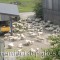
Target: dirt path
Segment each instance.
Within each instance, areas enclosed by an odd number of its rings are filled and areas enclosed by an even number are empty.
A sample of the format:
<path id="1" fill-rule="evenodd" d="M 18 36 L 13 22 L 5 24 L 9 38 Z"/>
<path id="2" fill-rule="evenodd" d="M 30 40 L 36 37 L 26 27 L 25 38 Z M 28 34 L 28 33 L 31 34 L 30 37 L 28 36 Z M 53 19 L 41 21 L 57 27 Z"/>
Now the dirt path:
<path id="1" fill-rule="evenodd" d="M 23 12 L 25 13 L 20 13 L 20 18 L 23 19 L 27 19 L 27 17 L 32 16 L 36 13 L 32 12 Z"/>

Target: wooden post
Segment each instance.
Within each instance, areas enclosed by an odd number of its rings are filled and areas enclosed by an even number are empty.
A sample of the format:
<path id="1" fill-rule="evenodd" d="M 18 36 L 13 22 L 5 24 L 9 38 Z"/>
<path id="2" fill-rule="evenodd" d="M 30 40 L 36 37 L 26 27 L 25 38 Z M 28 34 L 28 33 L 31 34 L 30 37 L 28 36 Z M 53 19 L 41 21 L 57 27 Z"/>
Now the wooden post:
<path id="1" fill-rule="evenodd" d="M 11 33 L 10 31 L 12 37 L 13 34 L 12 27 L 12 18 L 10 16 L 10 27 Z"/>

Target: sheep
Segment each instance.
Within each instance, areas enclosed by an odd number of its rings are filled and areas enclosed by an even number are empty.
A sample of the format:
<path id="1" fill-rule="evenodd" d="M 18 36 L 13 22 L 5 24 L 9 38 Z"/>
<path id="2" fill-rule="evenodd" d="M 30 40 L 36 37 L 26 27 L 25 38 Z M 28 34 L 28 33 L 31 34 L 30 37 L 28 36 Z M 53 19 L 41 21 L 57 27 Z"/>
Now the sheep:
<path id="1" fill-rule="evenodd" d="M 35 48 L 31 48 L 30 51 L 32 53 L 36 53 L 34 54 L 39 53 L 39 48 L 33 49 Z"/>
<path id="2" fill-rule="evenodd" d="M 44 33 L 42 32 L 38 32 L 39 35 L 42 35 Z"/>
<path id="3" fill-rule="evenodd" d="M 15 34 L 19 37 L 20 37 L 20 34 Z"/>
<path id="4" fill-rule="evenodd" d="M 30 44 L 33 44 L 34 42 L 35 41 L 30 41 Z"/>
<path id="5" fill-rule="evenodd" d="M 14 28 L 17 26 L 13 25 Z"/>
<path id="6" fill-rule="evenodd" d="M 10 36 L 10 33 L 6 33 L 6 34 L 3 35 L 6 36 L 8 36 L 6 37 Z"/>
<path id="7" fill-rule="evenodd" d="M 17 40 L 20 41 L 21 39 L 21 37 L 18 37 Z"/>
<path id="8" fill-rule="evenodd" d="M 26 38 L 24 34 L 21 34 L 21 40 L 22 40 Z"/>
<path id="9" fill-rule="evenodd" d="M 18 48 L 23 48 L 23 44 L 21 42 L 18 46 Z"/>
<path id="10" fill-rule="evenodd" d="M 36 52 L 39 53 L 39 48 L 36 48 Z"/>
<path id="11" fill-rule="evenodd" d="M 36 51 L 36 50 L 32 48 L 29 50 L 33 53 L 37 52 Z"/>
<path id="12" fill-rule="evenodd" d="M 13 41 L 17 41 L 15 40 L 20 39 L 16 36 L 10 36 L 10 38 L 9 39 Z"/>
<path id="13" fill-rule="evenodd" d="M 4 39 L 5 40 L 7 40 L 9 38 L 5 36 Z"/>
<path id="14" fill-rule="evenodd" d="M 24 34 L 21 34 L 22 37 L 25 38 Z"/>
<path id="15" fill-rule="evenodd" d="M 33 44 L 34 42 L 35 41 L 25 40 L 25 44 L 24 45 L 28 46 Z"/>
<path id="16" fill-rule="evenodd" d="M 21 52 L 22 50 L 23 49 L 19 49 L 18 52 Z"/>
<path id="17" fill-rule="evenodd" d="M 29 46 L 30 44 L 30 40 L 25 40 L 25 41 L 24 45 Z"/>
<path id="18" fill-rule="evenodd" d="M 20 26 L 23 26 L 23 24 L 21 23 L 17 24 Z"/>
<path id="19" fill-rule="evenodd" d="M 36 36 L 36 33 L 33 33 L 30 35 L 35 36 Z"/>
<path id="20" fill-rule="evenodd" d="M 9 43 L 8 45 L 8 49 L 9 47 L 10 49 L 14 47 L 14 44 L 13 43 Z"/>

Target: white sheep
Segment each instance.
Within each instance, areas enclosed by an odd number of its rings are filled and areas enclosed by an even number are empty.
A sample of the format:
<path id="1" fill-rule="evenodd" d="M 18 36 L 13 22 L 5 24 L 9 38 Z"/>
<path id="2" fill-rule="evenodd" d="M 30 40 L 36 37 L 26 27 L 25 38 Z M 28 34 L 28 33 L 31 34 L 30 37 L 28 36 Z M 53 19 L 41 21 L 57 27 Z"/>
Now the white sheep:
<path id="1" fill-rule="evenodd" d="M 25 40 L 25 44 L 23 44 L 27 46 L 30 45 L 31 40 L 30 42 L 30 40 Z"/>
<path id="2" fill-rule="evenodd" d="M 13 36 L 9 36 L 9 39 L 10 41 L 13 40 Z"/>
<path id="3" fill-rule="evenodd" d="M 36 52 L 39 53 L 39 48 L 36 48 Z"/>
<path id="4" fill-rule="evenodd" d="M 24 34 L 21 34 L 21 40 L 22 40 L 26 38 Z"/>
<path id="5" fill-rule="evenodd" d="M 8 48 L 13 48 L 14 46 L 14 44 L 13 43 L 9 43 L 8 46 Z"/>
<path id="6" fill-rule="evenodd" d="M 21 34 L 21 37 L 25 38 L 25 35 L 23 34 Z"/>
<path id="7" fill-rule="evenodd" d="M 34 44 L 34 41 L 30 41 L 30 44 Z"/>
<path id="8" fill-rule="evenodd" d="M 5 36 L 4 39 L 5 40 L 7 40 L 9 38 Z"/>
<path id="9" fill-rule="evenodd" d="M 36 33 L 32 33 L 31 35 L 36 36 Z"/>
<path id="10" fill-rule="evenodd" d="M 20 34 L 15 34 L 18 36 L 20 36 Z"/>
<path id="11" fill-rule="evenodd" d="M 30 45 L 34 43 L 34 41 L 26 40 L 25 43 L 26 41 L 26 45 Z"/>
<path id="12" fill-rule="evenodd" d="M 33 48 L 31 48 L 30 51 L 34 53 L 37 51 Z"/>
<path id="13" fill-rule="evenodd" d="M 18 46 L 19 48 L 23 48 L 23 44 L 21 42 Z"/>
<path id="14" fill-rule="evenodd" d="M 6 34 L 3 35 L 5 36 L 10 36 L 10 33 L 6 33 Z"/>
<path id="15" fill-rule="evenodd" d="M 23 49 L 19 49 L 18 52 L 21 52 L 22 50 Z"/>
<path id="16" fill-rule="evenodd" d="M 30 40 L 26 40 L 25 39 L 26 43 L 31 42 Z"/>
<path id="17" fill-rule="evenodd" d="M 13 25 L 14 28 L 17 26 Z"/>
<path id="18" fill-rule="evenodd" d="M 42 32 L 38 32 L 39 35 L 42 35 L 44 33 Z"/>

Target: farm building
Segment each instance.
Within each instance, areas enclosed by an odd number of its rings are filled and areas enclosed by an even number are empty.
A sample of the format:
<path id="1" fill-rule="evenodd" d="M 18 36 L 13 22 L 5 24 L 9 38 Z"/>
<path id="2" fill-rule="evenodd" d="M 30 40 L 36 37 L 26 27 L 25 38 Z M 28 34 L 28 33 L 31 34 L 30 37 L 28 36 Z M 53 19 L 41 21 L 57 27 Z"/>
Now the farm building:
<path id="1" fill-rule="evenodd" d="M 53 22 L 55 24 L 60 24 L 60 0 L 43 0 L 43 11 L 44 19 L 45 21 L 49 20 Z"/>
<path id="2" fill-rule="evenodd" d="M 17 5 L 11 4 L 0 3 L 0 34 L 10 32 L 12 36 L 12 20 L 19 20 L 19 14 Z"/>

